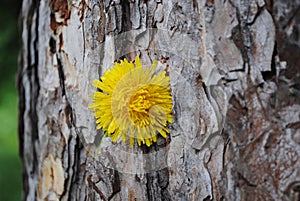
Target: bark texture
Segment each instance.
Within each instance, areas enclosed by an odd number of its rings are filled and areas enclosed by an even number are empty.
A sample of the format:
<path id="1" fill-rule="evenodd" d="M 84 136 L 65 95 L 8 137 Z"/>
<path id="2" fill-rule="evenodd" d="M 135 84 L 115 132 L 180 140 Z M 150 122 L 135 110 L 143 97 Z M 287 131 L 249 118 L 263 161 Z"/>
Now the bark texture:
<path id="1" fill-rule="evenodd" d="M 24 0 L 20 17 L 22 44 L 18 82 L 19 98 L 19 125 L 20 155 L 23 166 L 23 200 L 213 200 L 287 200 L 298 201 L 300 197 L 300 56 L 300 20 L 299 16 L 300 1 L 268 0 L 195 0 L 191 1 L 175 0 L 100 0 Z M 91 112 L 87 109 L 92 88 L 90 83 L 97 78 L 117 60 L 124 57 L 132 60 L 136 54 L 140 54 L 145 65 L 157 58 L 159 68 L 166 69 L 170 75 L 174 109 L 174 123 L 170 125 L 171 135 L 166 139 L 160 138 L 155 146 L 130 148 L 123 144 L 113 144 L 109 138 L 103 138 L 99 153 L 99 145 L 103 132 L 95 130 L 95 123 Z"/>

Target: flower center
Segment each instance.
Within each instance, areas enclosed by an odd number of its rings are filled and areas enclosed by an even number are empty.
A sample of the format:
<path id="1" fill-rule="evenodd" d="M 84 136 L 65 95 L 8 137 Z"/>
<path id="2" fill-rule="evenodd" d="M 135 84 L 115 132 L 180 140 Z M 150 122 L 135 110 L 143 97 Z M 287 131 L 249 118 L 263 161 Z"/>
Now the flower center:
<path id="1" fill-rule="evenodd" d="M 151 97 L 149 91 L 148 86 L 142 86 L 144 87 L 140 87 L 131 97 L 129 103 L 129 112 L 131 119 L 134 123 L 135 124 L 140 127 L 145 127 L 149 125 L 150 123 L 150 116 L 149 111 L 151 108 L 155 103 L 152 100 L 151 102 Z"/>

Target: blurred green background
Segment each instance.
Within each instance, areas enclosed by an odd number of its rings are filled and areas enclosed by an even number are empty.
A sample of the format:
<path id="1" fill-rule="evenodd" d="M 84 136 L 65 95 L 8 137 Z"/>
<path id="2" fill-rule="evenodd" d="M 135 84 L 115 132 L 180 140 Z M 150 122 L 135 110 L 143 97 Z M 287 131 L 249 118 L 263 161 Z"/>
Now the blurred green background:
<path id="1" fill-rule="evenodd" d="M 18 112 L 17 105 L 17 94 L 16 83 L 17 61 L 19 48 L 18 25 L 18 17 L 21 5 L 21 0 L 0 0 L 0 76 L 0 150 L 0 201 L 16 201 L 21 199 L 21 165 L 18 152 L 17 117 Z"/>

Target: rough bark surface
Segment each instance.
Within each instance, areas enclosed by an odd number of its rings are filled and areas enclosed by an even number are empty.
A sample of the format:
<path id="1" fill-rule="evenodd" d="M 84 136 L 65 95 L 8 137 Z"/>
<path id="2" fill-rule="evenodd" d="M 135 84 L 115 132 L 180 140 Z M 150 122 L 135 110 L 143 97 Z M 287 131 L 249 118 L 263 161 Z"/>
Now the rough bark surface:
<path id="1" fill-rule="evenodd" d="M 19 96 L 19 125 L 20 155 L 23 166 L 23 200 L 204 200 L 287 200 L 298 201 L 300 197 L 300 57 L 300 20 L 299 16 L 300 1 L 242 0 L 195 0 L 191 1 L 175 0 L 100 0 L 24 0 L 20 17 L 22 44 L 18 82 Z M 87 109 L 92 88 L 90 83 L 97 78 L 117 60 L 124 57 L 132 60 L 137 53 L 141 55 L 143 63 L 149 64 L 156 59 L 160 68 L 169 71 L 174 105 L 174 122 L 170 127 L 171 133 L 168 139 L 159 138 L 158 143 L 151 147 L 135 147 L 131 149 L 125 144 L 113 144 L 109 138 L 103 138 L 99 153 L 99 144 L 103 133 L 96 130 L 92 113 Z"/>

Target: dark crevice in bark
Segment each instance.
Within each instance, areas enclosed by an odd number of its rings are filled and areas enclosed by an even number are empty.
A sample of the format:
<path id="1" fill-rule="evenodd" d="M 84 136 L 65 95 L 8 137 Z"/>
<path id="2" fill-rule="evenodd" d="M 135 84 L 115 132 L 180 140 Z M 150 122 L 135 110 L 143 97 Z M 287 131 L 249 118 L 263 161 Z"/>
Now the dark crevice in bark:
<path id="1" fill-rule="evenodd" d="M 109 197 L 108 200 L 114 199 L 113 198 L 114 196 L 121 191 L 120 180 L 118 171 L 114 170 L 114 179 L 112 183 L 113 192 L 112 193 Z"/>
<path id="2" fill-rule="evenodd" d="M 146 180 L 146 194 L 147 200 L 154 200 L 152 201 L 161 200 L 170 200 L 170 197 L 167 189 L 169 182 L 169 173 L 168 168 L 164 168 L 164 169 L 151 170 L 153 171 L 145 174 Z M 154 143 L 151 147 L 147 147 L 146 145 L 142 145 L 140 148 L 143 152 L 143 154 L 148 154 L 152 152 L 157 152 L 161 149 L 165 149 L 166 144 L 169 143 L 166 139 L 159 135 L 158 137 L 158 141 L 161 140 L 164 142 L 160 145 L 158 143 Z M 151 168 L 152 164 L 147 164 L 152 161 L 146 160 L 146 166 Z M 136 175 L 136 180 L 139 182 L 138 180 L 141 180 Z"/>
<path id="3" fill-rule="evenodd" d="M 165 169 L 158 170 L 154 172 L 147 173 L 146 176 L 147 181 L 146 183 L 147 191 L 147 195 L 146 193 L 147 200 L 151 200 L 155 201 L 160 200 L 166 201 L 171 200 L 170 197 L 169 193 L 167 189 L 167 188 L 169 184 L 169 175 L 168 170 L 167 168 L 163 168 Z"/>
<path id="4" fill-rule="evenodd" d="M 229 83 L 238 81 L 240 79 L 230 79 L 222 78 L 223 81 L 225 81 L 225 85 L 228 85 Z"/>
<path id="5" fill-rule="evenodd" d="M 72 127 L 74 128 L 76 136 L 75 138 L 71 136 L 69 141 L 68 154 L 69 160 L 68 158 L 68 163 L 67 172 L 71 173 L 70 172 L 70 167 L 72 170 L 72 175 L 67 178 L 65 182 L 68 184 L 66 185 L 65 183 L 65 188 L 62 196 L 66 196 L 66 193 L 68 193 L 68 200 L 74 200 L 74 199 L 77 195 L 74 193 L 78 192 L 78 188 L 81 184 L 80 185 L 81 171 L 81 157 L 80 157 L 83 146 L 82 141 L 81 143 L 80 136 L 82 135 L 80 130 L 76 125 L 76 118 L 74 110 L 69 101 L 66 93 L 65 80 L 65 76 L 61 59 L 58 58 L 58 71 L 61 89 L 62 93 L 62 97 L 64 97 L 66 101 L 66 105 L 64 111 L 66 115 L 66 122 L 68 126 L 71 131 L 70 131 L 72 134 Z M 70 158 L 73 154 L 74 153 L 73 165 L 72 163 L 71 165 L 71 160 Z M 72 144 L 74 146 L 72 150 L 71 148 Z M 71 144 L 72 141 L 76 141 L 72 143 Z"/>
<path id="6" fill-rule="evenodd" d="M 224 142 L 224 146 L 222 154 L 222 169 L 225 169 L 226 156 L 227 152 L 230 147 L 230 141 L 231 143 L 229 136 L 229 134 L 225 132 L 225 129 L 224 129 L 221 134 L 222 137 Z M 223 127 L 226 127 L 226 123 L 225 121 L 225 126 Z"/>
<path id="7" fill-rule="evenodd" d="M 245 23 L 249 26 L 253 25 L 256 21 L 256 18 L 257 20 L 258 16 L 260 16 L 260 15 L 265 8 L 263 7 L 258 7 L 257 13 L 255 15 L 252 21 L 250 22 Z M 249 10 L 250 12 L 250 9 Z"/>
<path id="8" fill-rule="evenodd" d="M 244 67 L 248 66 L 248 68 L 251 68 L 251 66 L 252 50 L 251 50 L 253 42 L 251 31 L 249 27 L 250 27 L 250 25 L 254 23 L 256 18 L 258 17 L 261 12 L 261 10 L 258 11 L 252 23 L 248 23 L 247 21 L 250 8 L 250 3 L 252 2 L 245 1 L 240 3 L 242 4 L 238 8 L 231 2 L 230 2 L 233 7 L 235 7 L 236 11 L 237 21 L 238 19 L 238 25 L 232 29 L 232 38 L 235 44 L 241 52 L 243 59 L 244 62 L 243 69 L 247 69 Z M 247 12 L 245 13 L 241 13 L 240 9 L 244 9 L 242 8 L 247 8 Z M 250 73 L 250 70 L 247 72 Z"/>
<path id="9" fill-rule="evenodd" d="M 234 70 L 230 70 L 227 72 L 244 72 L 244 69 L 235 69 Z"/>
<path id="10" fill-rule="evenodd" d="M 55 52 L 56 54 L 56 41 L 52 36 L 49 41 L 50 52 L 54 54 Z"/>
<path id="11" fill-rule="evenodd" d="M 62 63 L 60 58 L 57 58 L 58 64 L 58 68 L 59 80 L 61 88 L 62 93 L 62 97 L 64 97 L 66 101 L 66 106 L 64 110 L 64 111 L 66 115 L 66 119 L 68 127 L 71 129 L 72 125 L 75 129 L 77 135 L 77 130 L 75 114 L 73 110 L 73 108 L 70 103 L 68 99 L 68 97 L 66 93 L 65 80 L 65 76 Z"/>
<path id="12" fill-rule="evenodd" d="M 204 201 L 208 201 L 212 200 L 211 197 L 212 196 L 207 196 L 207 197 L 202 200 Z"/>
<path id="13" fill-rule="evenodd" d="M 36 151 L 34 146 L 39 137 L 38 136 L 38 123 L 37 110 L 36 110 L 39 93 L 40 85 L 39 87 L 38 68 L 38 51 L 37 47 L 38 39 L 38 29 L 39 11 L 38 13 L 39 6 L 39 2 L 35 1 L 34 0 L 29 13 L 28 21 L 27 22 L 28 30 L 27 50 L 29 51 L 27 57 L 28 65 L 28 69 L 26 69 L 26 70 L 30 85 L 30 104 L 29 115 L 31 126 L 31 141 L 33 148 L 33 162 L 32 167 L 31 174 L 35 174 L 33 173 L 36 172 L 37 162 L 37 156 Z M 34 52 L 30 52 L 31 48 L 30 49 L 32 37 L 36 37 L 35 38 L 33 42 L 34 48 Z M 31 32 L 31 28 L 34 24 L 35 26 L 35 36 L 32 36 Z M 35 13 L 36 13 L 36 19 L 35 23 L 31 23 L 33 18 Z M 33 53 L 34 61 L 31 60 L 32 56 Z"/>
<path id="14" fill-rule="evenodd" d="M 24 199 L 26 197 L 27 197 L 29 189 L 28 178 L 28 176 L 24 166 L 24 151 L 24 122 L 25 102 L 25 89 L 22 82 L 22 70 L 24 65 L 23 61 L 24 62 L 23 58 L 21 56 L 21 60 L 19 65 L 21 66 L 20 71 L 18 74 L 18 84 L 17 82 L 19 99 L 18 104 L 18 112 L 19 110 L 18 119 L 18 127 L 19 147 L 19 155 L 22 161 L 23 168 L 22 169 L 22 182 L 24 196 L 23 194 Z"/>
<path id="15" fill-rule="evenodd" d="M 70 148 L 71 142 L 73 138 L 71 135 L 69 139 L 68 138 L 67 151 L 65 147 L 62 157 L 63 159 L 67 158 L 68 162 L 67 163 L 67 167 L 65 167 L 65 172 L 69 174 L 66 174 L 66 176 L 64 186 L 64 191 L 62 193 L 61 198 L 65 198 L 64 197 L 69 191 L 69 187 L 71 184 L 70 170 L 71 164 L 71 157 L 70 157 L 72 153 L 70 152 Z M 68 200 L 70 200 L 70 197 L 68 197 Z M 66 153 L 66 157 L 65 155 Z"/>
<path id="16" fill-rule="evenodd" d="M 102 200 L 107 201 L 109 200 L 104 196 L 104 195 L 100 189 L 96 186 L 92 180 L 92 175 L 89 175 L 87 179 L 88 185 L 89 187 L 95 190 Z"/>
<path id="17" fill-rule="evenodd" d="M 275 46 L 273 52 L 271 62 L 271 71 L 265 71 L 261 72 L 262 75 L 264 80 L 266 81 L 269 80 L 274 80 L 276 77 L 276 64 L 275 57 L 277 54 L 277 44 L 275 41 Z"/>
<path id="18" fill-rule="evenodd" d="M 39 63 L 38 62 L 39 52 L 38 48 L 39 50 L 38 44 L 39 40 L 38 35 L 39 37 L 39 8 L 40 2 L 41 1 L 37 0 L 34 6 L 36 10 L 36 14 L 35 31 L 35 39 L 33 43 L 34 43 L 34 63 L 32 67 L 34 72 L 33 84 L 33 88 L 34 90 L 32 92 L 33 98 L 31 103 L 32 113 L 32 122 L 34 122 L 33 125 L 32 130 L 33 128 L 33 135 L 34 135 L 32 140 L 36 140 L 35 139 L 39 140 L 38 130 L 38 126 L 37 107 L 36 109 L 39 95 L 40 87 L 38 71 L 38 67 Z"/>
<path id="19" fill-rule="evenodd" d="M 152 180 L 153 175 L 152 174 L 154 173 L 150 173 L 146 174 L 147 183 L 146 184 L 147 192 L 146 196 L 148 201 L 153 200 L 152 196 L 153 194 L 152 190 L 153 186 L 152 188 L 153 178 Z"/>
<path id="20" fill-rule="evenodd" d="M 245 44 L 246 38 L 248 38 L 249 37 L 245 36 L 247 34 L 243 34 L 241 33 L 248 32 L 249 32 L 249 29 L 245 26 L 248 26 L 244 24 L 246 23 L 242 23 L 240 18 L 242 18 L 237 10 L 237 18 L 239 22 L 237 26 L 232 29 L 232 37 L 233 41 L 237 47 L 241 52 L 243 59 L 244 63 L 243 64 L 243 70 L 244 72 L 246 68 L 246 65 L 250 65 L 250 61 L 249 54 L 250 50 Z M 245 25 L 242 25 L 243 24 Z"/>
<path id="21" fill-rule="evenodd" d="M 57 59 L 58 63 L 58 71 L 60 84 L 62 92 L 62 96 L 65 96 L 66 94 L 65 85 L 64 81 L 65 83 L 65 77 L 63 69 L 63 66 L 61 61 L 58 57 Z"/>
<path id="22" fill-rule="evenodd" d="M 211 97 L 207 87 L 203 81 L 202 83 L 202 87 L 207 98 L 210 103 L 211 101 Z"/>
<path id="23" fill-rule="evenodd" d="M 74 116 L 73 109 L 68 101 L 67 104 L 64 110 L 66 117 L 66 123 L 69 129 L 73 128 L 72 127 L 72 125 L 75 129 L 76 128 L 76 124 Z"/>
<path id="24" fill-rule="evenodd" d="M 113 1 L 113 0 L 102 1 L 98 0 L 99 3 L 101 4 L 102 3 L 104 7 L 106 14 L 109 10 L 109 6 L 110 7 Z"/>
<path id="25" fill-rule="evenodd" d="M 22 170 L 23 192 L 23 199 L 25 200 L 28 196 L 30 185 L 29 187 L 28 180 L 29 176 L 31 177 L 35 176 L 38 167 L 37 154 L 34 146 L 39 139 L 38 130 L 38 123 L 37 108 L 36 110 L 39 94 L 40 88 L 38 74 L 38 42 L 39 8 L 40 2 L 38 0 L 31 2 L 30 8 L 28 12 L 28 16 L 23 16 L 26 20 L 26 27 L 22 27 L 24 31 L 28 32 L 27 41 L 23 41 L 23 48 L 21 59 L 19 65 L 21 66 L 18 77 L 19 101 L 19 125 L 18 129 L 19 135 L 19 151 L 23 166 Z M 29 115 L 31 126 L 31 135 L 32 157 L 33 155 L 32 164 L 32 168 L 30 171 L 30 175 L 27 174 L 27 167 L 25 166 L 26 154 L 29 150 L 24 150 L 24 139 L 26 134 L 24 128 L 24 114 L 26 109 L 26 98 L 30 98 L 30 105 L 27 105 L 29 108 Z M 28 77 L 29 88 L 25 89 L 23 82 L 24 77 Z M 24 48 L 26 48 L 28 52 L 27 57 L 27 64 L 24 63 L 24 58 L 25 52 Z M 26 91 L 28 89 L 31 97 L 25 97 Z M 34 35 L 32 35 L 32 26 L 35 26 Z M 31 43 L 33 41 L 33 50 L 32 52 Z M 35 22 L 33 23 L 34 15 L 35 17 Z M 32 61 L 31 57 L 34 57 L 34 60 Z M 35 189 L 35 198 L 37 193 Z M 34 40 L 32 40 L 34 36 Z"/>
<path id="26" fill-rule="evenodd" d="M 75 200 L 70 198 L 72 198 L 72 196 L 74 196 L 76 197 L 76 192 L 79 192 L 78 188 L 83 187 L 83 186 L 80 182 L 81 175 L 80 177 L 81 169 L 81 151 L 83 147 L 78 135 L 77 134 L 75 139 L 76 141 L 74 148 L 74 163 L 72 167 L 73 171 L 70 188 L 68 189 L 69 191 L 69 199 L 71 200 Z"/>
<path id="27" fill-rule="evenodd" d="M 242 37 L 240 24 L 239 24 L 233 28 L 231 34 L 232 35 L 232 39 L 235 45 L 240 51 L 242 55 L 244 63 L 243 66 L 242 71 L 245 71 L 245 63 L 248 63 L 248 59 L 249 60 L 247 56 L 246 52 L 244 48 Z M 240 71 L 240 69 L 239 69 L 236 71 Z"/>
<path id="28" fill-rule="evenodd" d="M 66 166 L 64 171 L 68 173 L 66 179 L 65 177 L 64 190 L 62 193 L 61 198 L 67 197 L 69 201 L 73 201 L 79 195 L 75 194 L 80 191 L 77 189 L 83 186 L 82 184 L 81 186 L 80 180 L 82 176 L 83 175 L 80 175 L 82 170 L 81 167 L 80 158 L 81 160 L 80 154 L 82 149 L 82 145 L 80 140 L 78 136 L 74 138 L 71 134 L 71 136 L 68 141 L 68 146 L 67 150 L 65 150 L 63 157 L 64 158 L 65 158 L 64 154 L 68 155 L 66 156 L 68 161 L 67 168 Z M 70 157 L 74 155 L 74 159 Z"/>
<path id="29" fill-rule="evenodd" d="M 29 115 L 31 126 L 31 141 L 33 148 L 32 153 L 33 151 L 33 160 L 31 174 L 35 174 L 33 173 L 37 170 L 34 169 L 37 167 L 37 158 L 36 151 L 34 147 L 35 141 L 38 140 L 38 136 L 37 113 L 36 109 L 39 90 L 38 82 L 38 74 L 37 70 L 38 66 L 36 44 L 36 43 L 38 39 L 36 34 L 35 38 L 36 37 L 34 41 L 34 52 L 30 52 L 30 46 L 31 40 L 33 36 L 31 34 L 31 29 L 32 23 L 28 21 L 28 37 L 27 44 L 29 49 L 28 51 L 29 53 L 27 57 L 28 65 L 28 69 L 26 69 L 28 80 L 29 78 L 30 88 L 30 97 L 26 98 L 30 98 Z M 32 20 L 35 11 L 36 7 L 36 5 L 32 5 L 32 12 L 31 10 L 32 16 L 28 18 Z M 35 61 L 31 61 L 31 57 L 33 53 L 34 55 Z"/>
<path id="30" fill-rule="evenodd" d="M 161 188 L 161 192 L 162 200 L 171 200 L 170 197 L 169 192 L 167 188 L 169 185 L 169 173 L 168 168 L 165 168 L 159 171 L 158 172 L 158 184 L 159 184 Z"/>
<path id="31" fill-rule="evenodd" d="M 130 2 L 127 0 L 123 0 L 121 1 L 122 9 L 122 24 L 121 31 L 124 32 L 131 30 L 132 24 L 131 26 L 130 15 Z"/>

